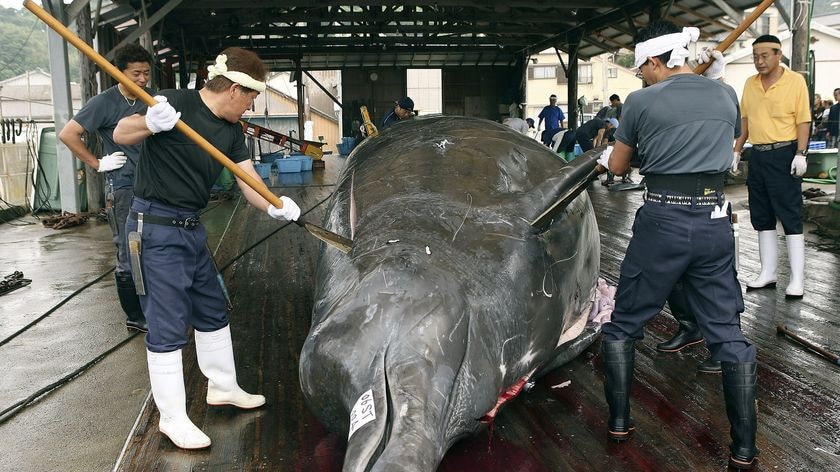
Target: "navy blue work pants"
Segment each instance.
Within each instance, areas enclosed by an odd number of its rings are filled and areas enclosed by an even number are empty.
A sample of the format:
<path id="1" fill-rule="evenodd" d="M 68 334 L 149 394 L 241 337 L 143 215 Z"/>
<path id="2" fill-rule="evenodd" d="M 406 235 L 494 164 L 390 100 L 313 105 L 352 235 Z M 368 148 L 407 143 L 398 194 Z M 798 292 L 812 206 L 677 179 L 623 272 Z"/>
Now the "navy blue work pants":
<path id="1" fill-rule="evenodd" d="M 749 160 L 747 184 L 748 188 L 750 215 L 753 228 L 758 231 L 775 230 L 777 219 L 781 222 L 786 235 L 797 234 L 803 234 L 801 182 L 801 178 L 791 176 L 790 167 L 795 155 L 795 144 L 780 148 L 762 152 L 752 148 Z"/>
<path id="2" fill-rule="evenodd" d="M 607 340 L 643 339 L 645 324 L 660 312 L 676 283 L 682 279 L 685 296 L 691 311 L 695 313 L 699 327 L 715 360 L 730 362 L 755 362 L 756 348 L 746 340 L 740 329 L 740 314 L 744 309 L 743 298 L 734 265 L 734 240 L 729 217 L 711 219 L 711 206 L 679 205 L 647 202 L 637 212 L 633 227 L 633 234 L 621 270 L 612 322 L 604 325 L 603 332 Z"/>
<path id="3" fill-rule="evenodd" d="M 202 224 L 192 229 L 144 223 L 142 231 L 141 262 L 146 295 L 139 297 L 142 309 L 147 321 L 149 330 L 145 340 L 148 349 L 153 352 L 170 352 L 181 348 L 188 343 L 188 326 L 203 332 L 215 331 L 228 325 L 229 321 L 225 300 L 217 278 L 217 273 L 206 243 L 207 235 Z M 197 217 L 197 212 L 152 202 L 135 197 L 131 209 L 149 215 L 180 218 Z M 130 216 L 126 222 L 126 234 L 137 230 L 137 221 Z"/>

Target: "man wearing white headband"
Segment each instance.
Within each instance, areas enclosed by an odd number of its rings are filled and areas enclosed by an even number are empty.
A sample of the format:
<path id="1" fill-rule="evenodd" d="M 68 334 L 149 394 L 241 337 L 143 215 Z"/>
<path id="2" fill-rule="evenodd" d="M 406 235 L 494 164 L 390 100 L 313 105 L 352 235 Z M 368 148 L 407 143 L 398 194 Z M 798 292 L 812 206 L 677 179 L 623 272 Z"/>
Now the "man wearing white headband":
<path id="1" fill-rule="evenodd" d="M 138 114 L 121 119 L 114 132 L 114 140 L 121 145 L 142 142 L 134 187 L 134 196 L 126 226 L 129 241 L 139 241 L 145 294 L 140 294 L 140 302 L 148 322 L 147 357 L 152 394 L 160 413 L 159 429 L 179 448 L 196 449 L 208 447 L 212 441 L 187 417 L 182 362 L 182 348 L 188 343 L 188 328 L 193 326 L 199 368 L 208 379 L 206 402 L 210 405 L 230 405 L 244 409 L 257 408 L 265 403 L 265 397 L 244 392 L 237 381 L 227 307 L 207 243 L 207 235 L 198 218 L 199 212 L 207 205 L 211 188 L 223 169 L 221 165 L 174 127 L 180 118 L 199 134 L 203 136 L 257 182 L 262 182 L 250 159 L 239 120 L 265 86 L 266 67 L 255 53 L 238 48 L 229 48 L 222 52 L 208 69 L 209 80 L 201 90 L 183 89 L 161 91 L 156 103 L 143 115 Z M 288 197 L 281 197 L 282 206 L 276 209 L 250 187 L 238 180 L 241 191 L 250 204 L 277 219 L 296 220 L 300 214 L 299 206 Z"/>
<path id="2" fill-rule="evenodd" d="M 612 321 L 603 327 L 602 355 L 605 378 L 604 390 L 609 407 L 608 438 L 619 443 L 629 439 L 634 429 L 629 402 L 634 366 L 634 342 L 643 338 L 645 324 L 658 314 L 676 285 L 681 282 L 685 297 L 695 313 L 713 359 L 722 361 L 724 396 L 731 427 L 730 466 L 752 468 L 755 454 L 756 415 L 754 402 L 756 374 L 755 347 L 745 339 L 740 329 L 740 313 L 745 309 L 734 266 L 734 247 L 729 206 L 724 194 L 724 176 L 731 164 L 731 145 L 740 132 L 740 117 L 736 92 L 724 83 L 694 74 L 686 62 L 689 43 L 697 38 L 697 32 L 681 30 L 671 23 L 659 20 L 639 31 L 636 47 L 636 65 L 649 87 L 630 94 L 624 103 L 621 123 L 615 134 L 615 146 L 602 154 L 599 163 L 618 175 L 626 172 L 634 152 L 638 151 L 641 174 L 645 175 L 647 187 L 644 205 L 638 210 L 633 227 L 633 236 L 622 264 Z"/>
<path id="3" fill-rule="evenodd" d="M 735 142 L 734 153 L 739 156 L 747 139 L 752 143 L 747 181 L 751 222 L 754 229 L 758 231 L 761 271 L 757 278 L 747 282 L 747 290 L 776 287 L 778 257 L 776 223 L 781 220 L 787 244 L 790 267 L 790 280 L 785 292 L 787 298 L 801 298 L 804 294 L 804 241 L 802 215 L 801 178 L 807 169 L 807 156 L 811 117 L 810 102 L 806 84 L 802 75 L 781 66 L 781 43 L 774 35 L 763 35 L 753 43 L 753 60 L 758 74 L 746 80 L 741 102 L 743 135 Z"/>

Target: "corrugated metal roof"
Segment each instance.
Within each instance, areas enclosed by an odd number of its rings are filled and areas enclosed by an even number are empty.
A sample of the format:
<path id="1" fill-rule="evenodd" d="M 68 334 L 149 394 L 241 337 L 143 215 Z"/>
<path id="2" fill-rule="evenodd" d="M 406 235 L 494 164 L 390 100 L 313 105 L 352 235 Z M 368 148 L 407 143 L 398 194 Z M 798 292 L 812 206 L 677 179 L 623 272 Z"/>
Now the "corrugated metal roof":
<path id="1" fill-rule="evenodd" d="M 227 46 L 240 46 L 255 50 L 274 70 L 293 69 L 297 60 L 305 69 L 327 69 L 392 66 L 405 67 L 477 66 L 513 64 L 519 57 L 553 47 L 569 52 L 579 40 L 579 57 L 585 58 L 631 46 L 635 31 L 659 15 L 681 26 L 698 26 L 706 39 L 730 32 L 739 23 L 744 10 L 761 2 L 732 0 L 630 1 L 608 0 L 574 0 L 559 2 L 503 0 L 438 0 L 433 2 L 343 1 L 298 0 L 286 1 L 254 0 L 206 0 L 200 2 L 145 0 L 146 14 L 151 19 L 160 9 L 172 9 L 150 28 L 160 50 L 170 49 L 161 56 L 210 57 Z M 141 7 L 139 0 L 117 0 L 104 6 L 100 21 L 113 25 L 121 24 L 126 34 L 139 27 L 135 24 L 126 26 L 127 12 L 133 12 L 136 18 Z"/>

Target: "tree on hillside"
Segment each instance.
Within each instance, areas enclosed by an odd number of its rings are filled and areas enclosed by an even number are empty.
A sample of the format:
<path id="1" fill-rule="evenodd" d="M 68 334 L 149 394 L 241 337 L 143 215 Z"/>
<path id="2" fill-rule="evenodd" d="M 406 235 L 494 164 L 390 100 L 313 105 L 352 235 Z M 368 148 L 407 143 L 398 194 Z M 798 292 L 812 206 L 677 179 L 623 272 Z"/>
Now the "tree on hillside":
<path id="1" fill-rule="evenodd" d="M 47 26 L 27 10 L 0 7 L 0 42 L 3 46 L 0 50 L 0 81 L 40 68 L 49 72 L 49 63 L 47 33 Z M 78 53 L 70 46 L 69 51 L 71 81 L 79 81 L 79 60 Z"/>

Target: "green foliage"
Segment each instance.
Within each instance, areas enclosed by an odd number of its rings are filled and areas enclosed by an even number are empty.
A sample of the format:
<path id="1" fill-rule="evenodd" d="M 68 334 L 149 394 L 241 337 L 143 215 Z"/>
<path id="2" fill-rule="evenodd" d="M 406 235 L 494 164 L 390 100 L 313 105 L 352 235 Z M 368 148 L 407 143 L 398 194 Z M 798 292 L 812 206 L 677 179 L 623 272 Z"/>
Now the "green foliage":
<path id="1" fill-rule="evenodd" d="M 635 57 L 633 53 L 622 53 L 616 54 L 615 59 L 615 63 L 623 67 L 628 68 L 633 68 L 634 66 Z"/>
<path id="2" fill-rule="evenodd" d="M 49 71 L 49 61 L 47 35 L 47 26 L 27 10 L 0 7 L 0 62 L 0 81 L 40 68 L 45 71 Z M 70 70 L 71 81 L 79 81 L 79 56 L 74 50 L 69 46 Z"/>

